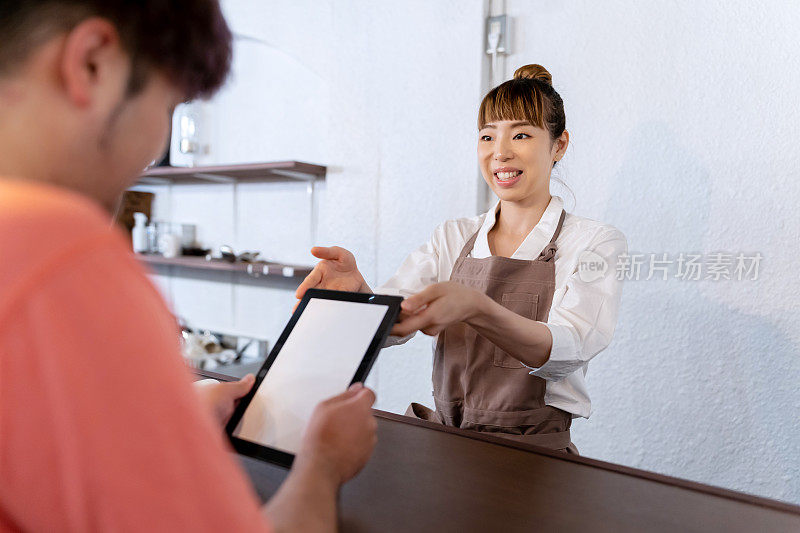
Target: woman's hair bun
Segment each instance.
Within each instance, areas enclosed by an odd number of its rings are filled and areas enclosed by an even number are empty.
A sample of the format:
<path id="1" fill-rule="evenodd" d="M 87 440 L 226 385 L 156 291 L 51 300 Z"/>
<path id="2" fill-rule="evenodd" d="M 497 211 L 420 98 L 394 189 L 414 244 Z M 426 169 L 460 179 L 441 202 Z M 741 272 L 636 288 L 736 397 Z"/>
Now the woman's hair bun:
<path id="1" fill-rule="evenodd" d="M 548 70 L 542 66 L 537 64 L 529 64 L 518 68 L 514 74 L 514 79 L 535 79 L 547 83 L 548 85 L 552 85 L 552 77 Z"/>

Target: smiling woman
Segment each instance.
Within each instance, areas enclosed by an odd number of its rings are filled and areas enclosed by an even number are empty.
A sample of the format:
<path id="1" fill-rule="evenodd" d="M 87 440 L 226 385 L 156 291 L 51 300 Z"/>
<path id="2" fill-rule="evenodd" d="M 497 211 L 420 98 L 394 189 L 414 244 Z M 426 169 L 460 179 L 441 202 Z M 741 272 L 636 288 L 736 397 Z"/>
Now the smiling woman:
<path id="1" fill-rule="evenodd" d="M 486 95 L 481 104 L 478 115 L 479 140 L 478 155 L 482 173 L 490 188 L 503 200 L 543 198 L 549 196 L 549 185 L 551 169 L 563 156 L 569 142 L 569 135 L 565 128 L 565 117 L 562 99 L 551 85 L 551 76 L 547 70 L 539 65 L 528 65 L 517 69 L 514 79 L 495 88 Z M 518 156 L 513 165 L 503 162 L 512 151 Z"/>
<path id="2" fill-rule="evenodd" d="M 527 65 L 517 70 L 515 77 L 487 93 L 478 112 L 479 135 L 477 153 L 483 178 L 500 199 L 494 207 L 480 216 L 447 221 L 436 229 L 430 241 L 409 255 L 393 277 L 374 292 L 406 295 L 400 322 L 394 327 L 395 343 L 404 342 L 418 330 L 435 337 L 433 379 L 435 411 L 414 402 L 405 414 L 444 424 L 482 432 L 576 454 L 569 431 L 573 417 L 589 417 L 591 407 L 584 379 L 588 361 L 609 345 L 615 328 L 622 286 L 609 268 L 600 276 L 581 276 L 580 263 L 587 256 L 611 266 L 627 248 L 625 236 L 614 227 L 564 212 L 562 199 L 550 195 L 551 168 L 562 158 L 569 142 L 562 100 L 551 84 L 551 74 L 541 65 Z M 298 289 L 298 299 L 310 287 L 370 292 L 350 251 L 337 247 L 311 249 L 321 261 Z"/>

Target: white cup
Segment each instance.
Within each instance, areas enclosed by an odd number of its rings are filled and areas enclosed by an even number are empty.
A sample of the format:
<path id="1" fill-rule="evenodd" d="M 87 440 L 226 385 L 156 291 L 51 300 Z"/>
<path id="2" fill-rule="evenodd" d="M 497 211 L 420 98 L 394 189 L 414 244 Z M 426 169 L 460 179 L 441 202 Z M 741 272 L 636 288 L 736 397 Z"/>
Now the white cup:
<path id="1" fill-rule="evenodd" d="M 174 234 L 167 234 L 159 236 L 158 251 L 166 258 L 173 258 L 181 255 L 181 246 L 180 237 Z"/>

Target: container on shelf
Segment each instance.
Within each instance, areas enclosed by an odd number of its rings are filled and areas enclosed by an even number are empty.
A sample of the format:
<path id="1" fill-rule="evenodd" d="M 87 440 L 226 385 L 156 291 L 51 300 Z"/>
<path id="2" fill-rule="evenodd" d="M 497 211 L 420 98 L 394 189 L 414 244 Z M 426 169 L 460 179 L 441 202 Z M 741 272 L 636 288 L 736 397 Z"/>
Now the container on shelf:
<path id="1" fill-rule="evenodd" d="M 133 214 L 135 222 L 131 235 L 132 235 L 132 243 L 133 251 L 137 253 L 143 253 L 148 251 L 147 222 L 147 216 L 145 213 L 137 212 Z"/>

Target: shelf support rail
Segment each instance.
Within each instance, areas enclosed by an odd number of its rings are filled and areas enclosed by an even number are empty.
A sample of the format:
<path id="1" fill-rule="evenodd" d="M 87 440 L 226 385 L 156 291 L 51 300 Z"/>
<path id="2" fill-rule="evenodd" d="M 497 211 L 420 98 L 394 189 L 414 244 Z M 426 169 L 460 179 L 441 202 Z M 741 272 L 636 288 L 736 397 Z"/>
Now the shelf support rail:
<path id="1" fill-rule="evenodd" d="M 310 203 L 310 230 L 309 228 L 310 247 L 316 246 L 318 217 L 316 197 L 316 179 L 313 179 L 307 183 L 307 193 Z"/>

